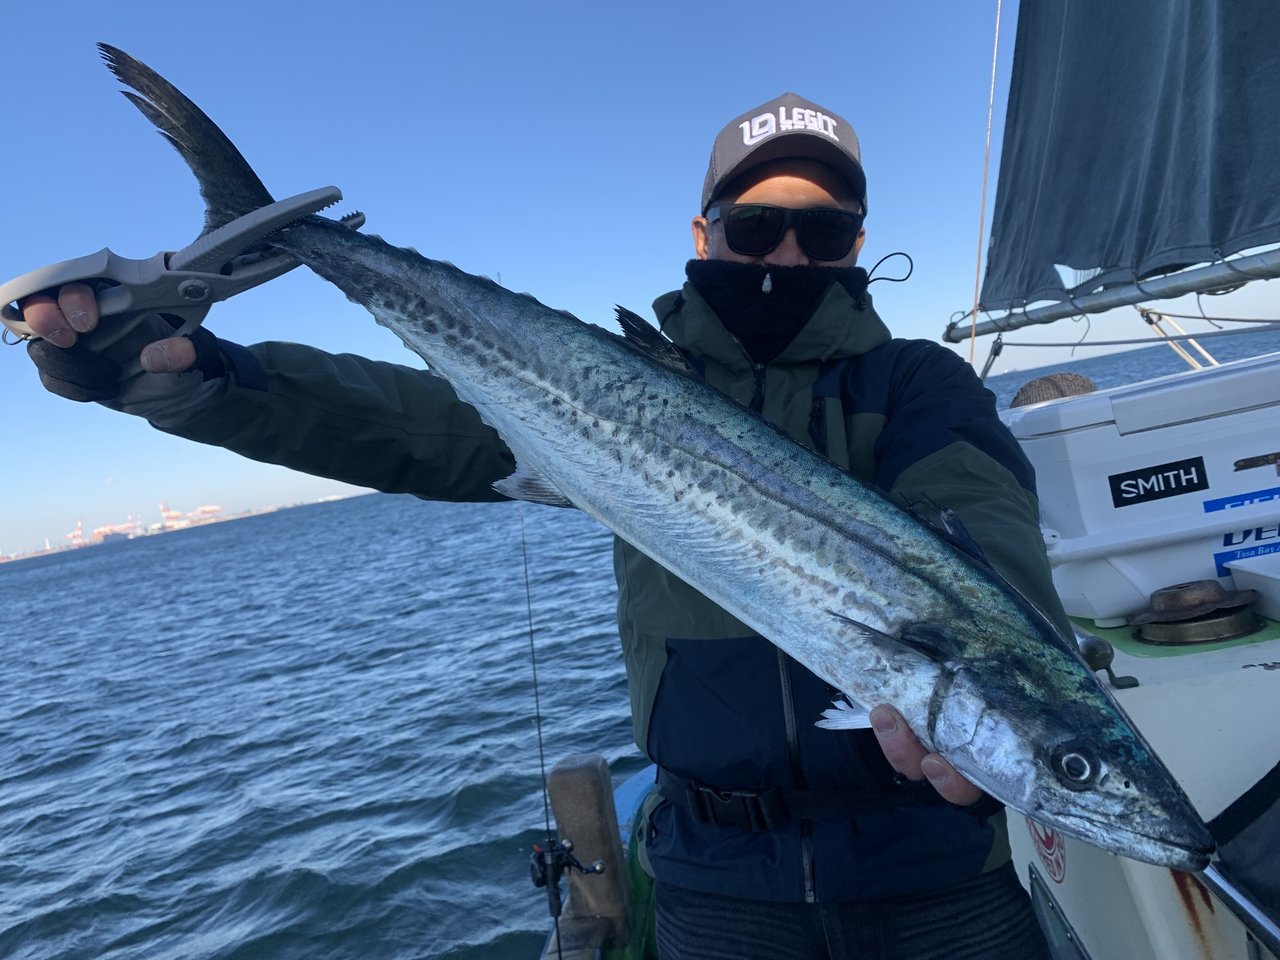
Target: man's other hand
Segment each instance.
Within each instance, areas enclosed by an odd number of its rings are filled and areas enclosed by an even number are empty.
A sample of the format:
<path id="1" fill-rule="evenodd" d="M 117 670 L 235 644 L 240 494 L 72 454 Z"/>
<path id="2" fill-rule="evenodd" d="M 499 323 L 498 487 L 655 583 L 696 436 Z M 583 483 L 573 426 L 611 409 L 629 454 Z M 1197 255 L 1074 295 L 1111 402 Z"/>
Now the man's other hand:
<path id="1" fill-rule="evenodd" d="M 956 805 L 969 806 L 983 797 L 984 792 L 957 772 L 953 766 L 938 754 L 927 752 L 898 711 L 888 705 L 879 705 L 869 712 L 872 726 L 884 755 L 894 770 L 913 781 L 927 780 L 943 798 Z"/>

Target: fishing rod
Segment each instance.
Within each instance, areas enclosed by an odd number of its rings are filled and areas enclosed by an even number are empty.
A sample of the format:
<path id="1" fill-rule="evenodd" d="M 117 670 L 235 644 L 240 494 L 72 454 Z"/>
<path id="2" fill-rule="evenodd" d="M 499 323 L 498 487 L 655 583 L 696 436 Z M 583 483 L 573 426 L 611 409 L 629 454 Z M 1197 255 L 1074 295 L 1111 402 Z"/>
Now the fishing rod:
<path id="1" fill-rule="evenodd" d="M 568 838 L 556 839 L 551 824 L 550 805 L 543 736 L 531 596 L 531 591 L 523 508 L 521 503 L 518 513 L 519 521 L 535 713 L 534 722 L 537 735 L 546 838 L 545 847 L 535 843 L 530 858 L 530 876 L 535 888 L 545 888 L 549 912 L 553 923 L 557 956 L 563 960 L 563 950 L 559 920 L 563 907 L 560 882 L 566 870 L 575 869 L 584 874 L 603 873 L 606 866 L 601 859 L 585 867 L 573 854 L 573 842 Z"/>

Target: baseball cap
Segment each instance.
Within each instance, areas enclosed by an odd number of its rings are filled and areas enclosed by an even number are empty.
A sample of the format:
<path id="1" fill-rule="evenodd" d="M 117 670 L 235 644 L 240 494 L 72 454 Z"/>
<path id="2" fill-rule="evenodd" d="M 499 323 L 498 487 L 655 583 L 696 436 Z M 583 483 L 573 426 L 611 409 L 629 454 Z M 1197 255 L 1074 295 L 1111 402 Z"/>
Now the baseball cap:
<path id="1" fill-rule="evenodd" d="M 778 97 L 742 114 L 724 127 L 715 139 L 702 193 L 703 214 L 720 191 L 734 178 L 754 167 L 771 160 L 796 157 L 814 159 L 827 165 L 848 182 L 866 211 L 866 181 L 861 163 L 859 142 L 851 125 L 835 113 L 793 93 L 787 92 Z"/>

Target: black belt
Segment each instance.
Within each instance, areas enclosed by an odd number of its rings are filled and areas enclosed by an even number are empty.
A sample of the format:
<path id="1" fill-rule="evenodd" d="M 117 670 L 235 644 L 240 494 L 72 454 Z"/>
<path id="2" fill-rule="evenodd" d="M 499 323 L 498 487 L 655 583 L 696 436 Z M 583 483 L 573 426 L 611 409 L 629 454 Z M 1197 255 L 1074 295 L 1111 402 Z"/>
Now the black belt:
<path id="1" fill-rule="evenodd" d="M 698 822 L 721 826 L 732 826 L 759 832 L 777 828 L 799 820 L 845 820 L 914 799 L 913 790 L 885 790 L 863 793 L 848 790 L 826 791 L 772 788 L 757 791 L 725 790 L 682 778 L 659 767 L 657 775 L 658 792 L 665 798 L 684 807 Z"/>

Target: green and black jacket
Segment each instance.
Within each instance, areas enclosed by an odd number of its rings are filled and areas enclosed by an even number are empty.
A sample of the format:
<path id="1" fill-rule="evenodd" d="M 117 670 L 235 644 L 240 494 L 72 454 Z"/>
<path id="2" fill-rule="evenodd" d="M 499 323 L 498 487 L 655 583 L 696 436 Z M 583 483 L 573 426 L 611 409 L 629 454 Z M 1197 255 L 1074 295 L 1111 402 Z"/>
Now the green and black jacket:
<path id="1" fill-rule="evenodd" d="M 639 552 L 619 540 L 615 547 L 619 625 L 629 681 L 636 741 L 649 757 L 675 776 L 722 791 L 840 791 L 857 800 L 856 811 L 827 819 L 789 820 L 762 830 L 705 822 L 682 802 L 664 802 L 650 817 L 647 849 L 653 872 L 664 882 L 714 893 L 768 900 L 864 900 L 950 885 L 1006 862 L 1008 853 L 1003 814 L 982 818 L 895 783 L 870 731 L 830 732 L 813 725 L 835 693 L 825 683 Z M 654 304 L 663 328 L 713 386 L 757 411 L 791 435 L 909 507 L 953 509 L 994 566 L 1065 628 L 1068 624 L 1053 590 L 1040 532 L 1032 469 L 995 413 L 994 399 L 960 358 L 932 342 L 893 340 L 868 300 L 834 283 L 798 335 L 769 366 L 754 365 L 691 285 Z M 171 432 L 264 461 L 377 489 L 451 501 L 501 501 L 490 485 L 515 470 L 511 451 L 443 381 L 418 370 L 290 344 L 267 343 L 234 353 L 236 374 L 221 401 Z"/>

